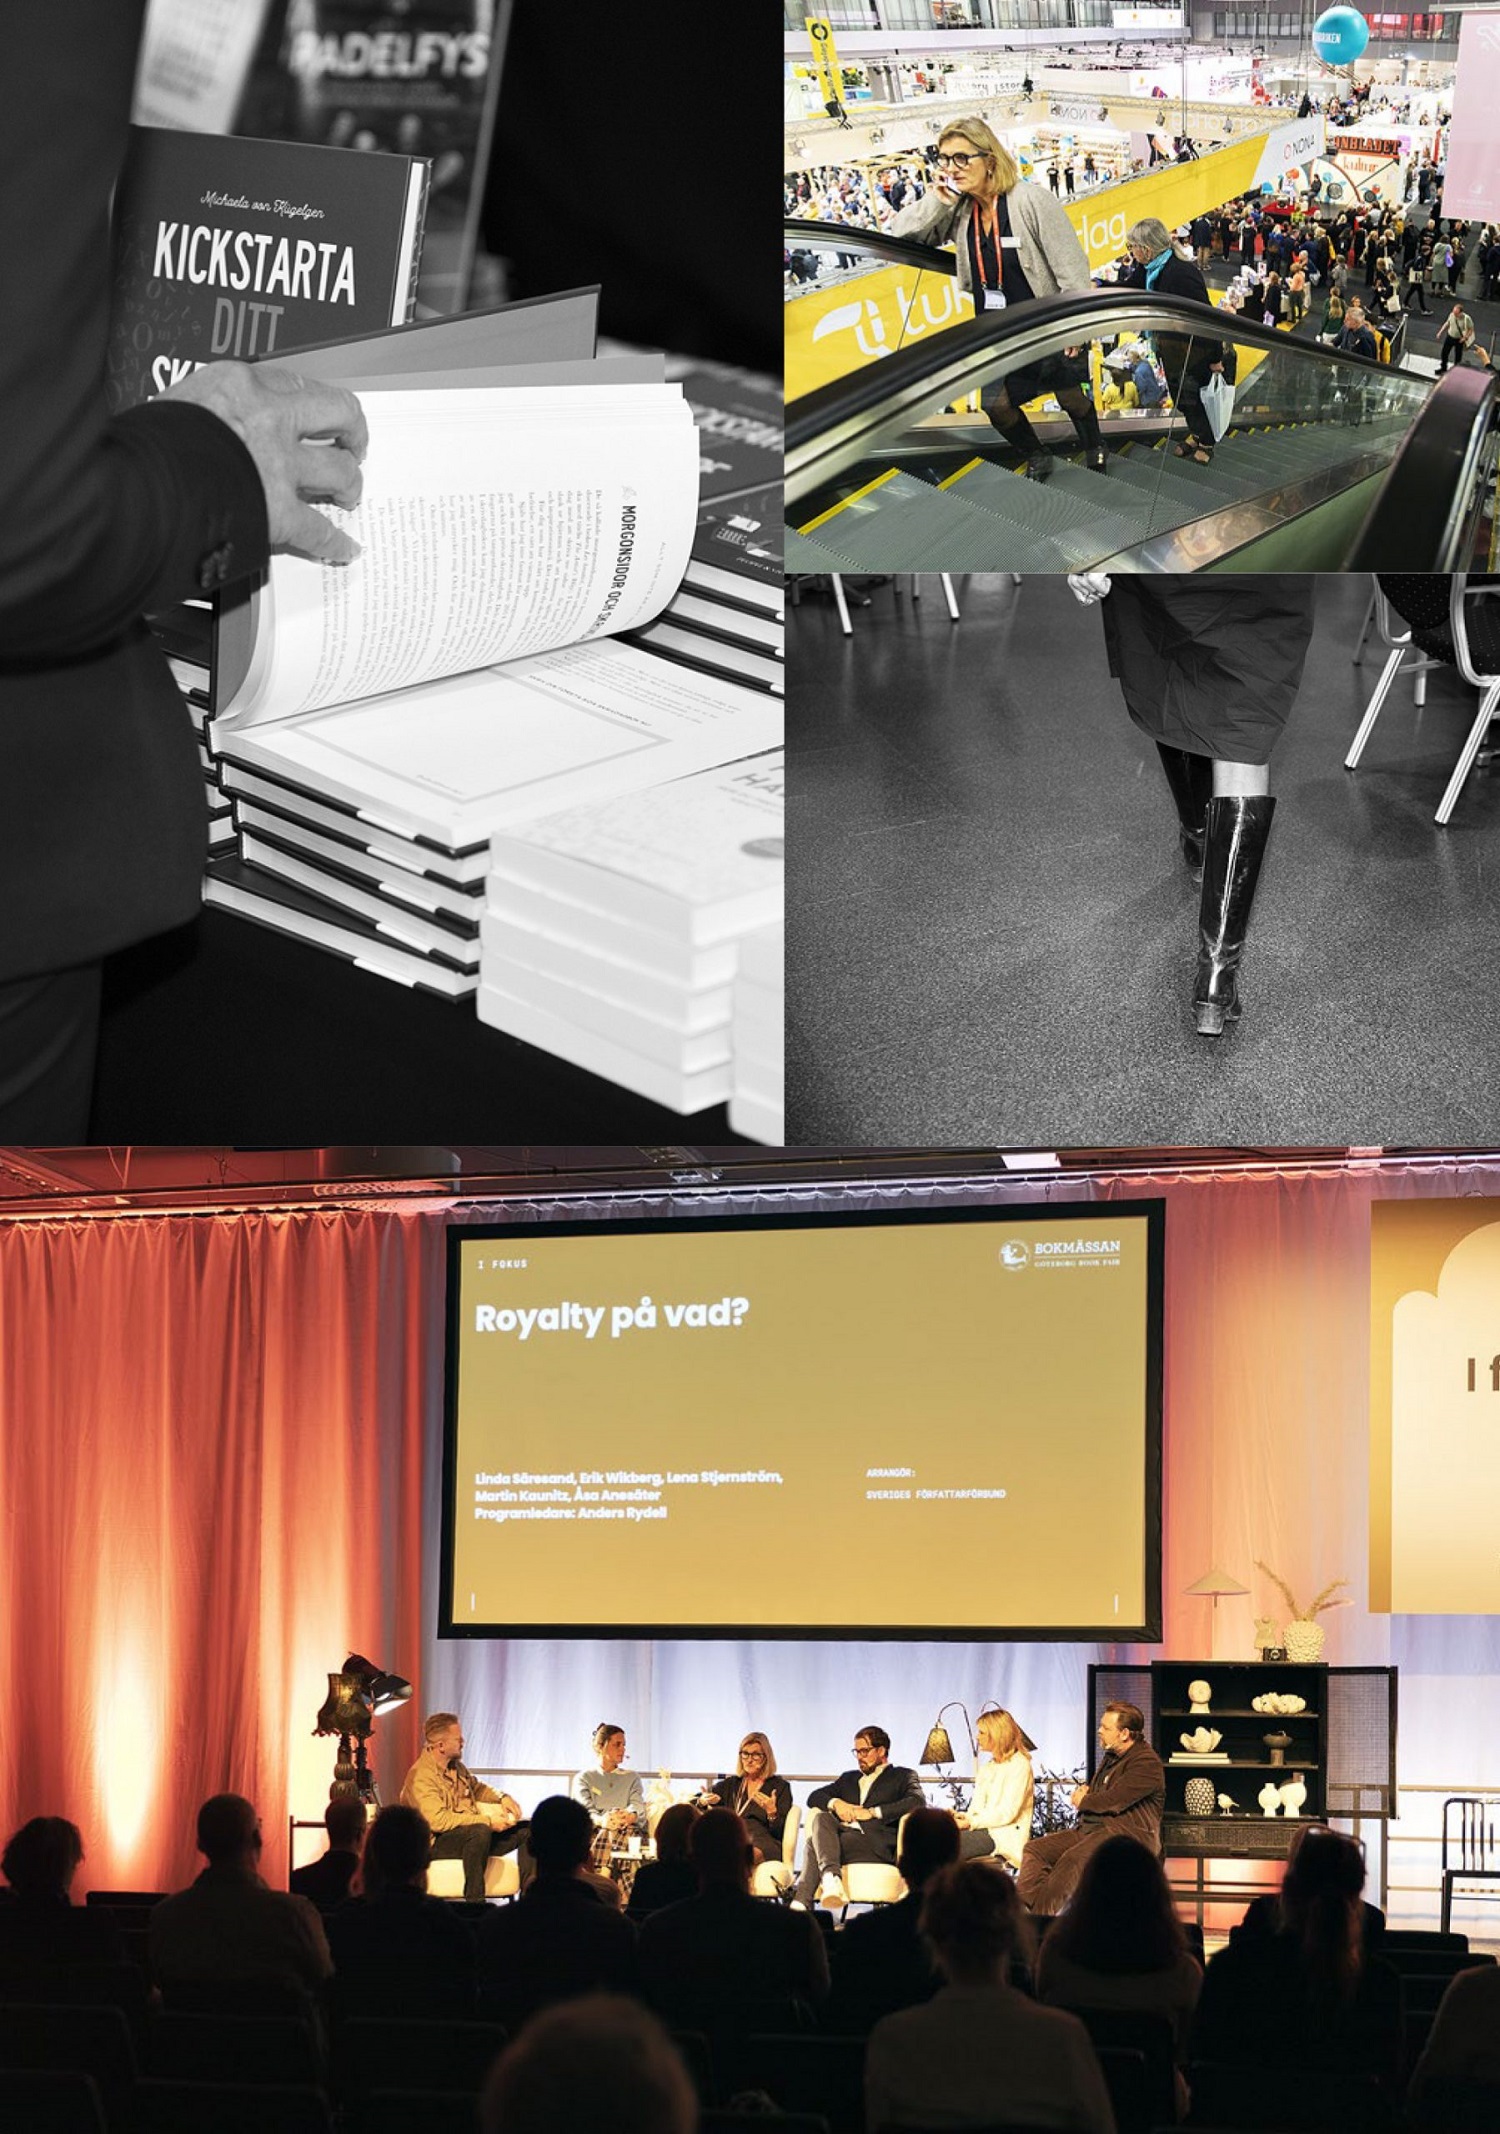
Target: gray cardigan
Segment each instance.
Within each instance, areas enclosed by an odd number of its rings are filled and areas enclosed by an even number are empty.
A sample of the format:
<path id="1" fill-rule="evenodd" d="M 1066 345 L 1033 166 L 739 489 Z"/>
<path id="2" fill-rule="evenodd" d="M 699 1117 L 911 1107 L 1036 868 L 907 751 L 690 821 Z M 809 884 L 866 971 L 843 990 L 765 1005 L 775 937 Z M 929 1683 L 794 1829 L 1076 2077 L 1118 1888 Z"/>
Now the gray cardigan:
<path id="1" fill-rule="evenodd" d="M 1011 233 L 1016 239 L 1020 266 L 1037 297 L 1064 290 L 1085 290 L 1092 286 L 1087 258 L 1064 208 L 1046 187 L 1020 182 L 1007 195 Z M 967 195 L 950 201 L 931 186 L 921 199 L 899 211 L 886 227 L 886 235 L 916 239 L 938 246 L 951 242 L 956 245 L 958 278 L 963 289 L 973 294 L 965 221 L 971 205 Z"/>

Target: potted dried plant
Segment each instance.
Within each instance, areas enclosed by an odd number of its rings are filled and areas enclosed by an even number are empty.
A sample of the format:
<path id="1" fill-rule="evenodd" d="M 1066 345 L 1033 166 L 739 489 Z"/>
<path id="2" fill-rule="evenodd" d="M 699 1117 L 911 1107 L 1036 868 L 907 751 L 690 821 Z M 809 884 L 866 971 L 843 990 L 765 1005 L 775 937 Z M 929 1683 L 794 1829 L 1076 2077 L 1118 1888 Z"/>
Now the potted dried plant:
<path id="1" fill-rule="evenodd" d="M 1283 1631 L 1283 1643 L 1289 1661 L 1301 1664 L 1313 1663 L 1321 1659 L 1325 1633 L 1322 1625 L 1316 1620 L 1320 1613 L 1339 1606 L 1353 1604 L 1349 1596 L 1336 1598 L 1339 1588 L 1348 1584 L 1347 1578 L 1336 1579 L 1319 1592 L 1305 1609 L 1300 1607 L 1288 1585 L 1265 1564 L 1257 1560 L 1256 1565 L 1282 1593 L 1291 1612 Z"/>

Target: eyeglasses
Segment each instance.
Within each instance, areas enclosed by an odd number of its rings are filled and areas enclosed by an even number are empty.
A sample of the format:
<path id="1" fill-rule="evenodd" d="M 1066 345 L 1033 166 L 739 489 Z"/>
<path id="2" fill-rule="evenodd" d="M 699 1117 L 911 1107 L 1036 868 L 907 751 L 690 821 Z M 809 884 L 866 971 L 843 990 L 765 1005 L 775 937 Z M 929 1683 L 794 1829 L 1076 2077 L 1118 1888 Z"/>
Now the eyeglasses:
<path id="1" fill-rule="evenodd" d="M 872 1744 L 865 1744 L 855 1743 L 852 1751 L 858 1756 L 879 1754 L 876 1746 Z"/>
<path id="2" fill-rule="evenodd" d="M 936 160 L 938 168 L 952 167 L 964 170 L 972 161 L 984 159 L 977 152 L 960 152 L 951 154 L 938 153 Z"/>

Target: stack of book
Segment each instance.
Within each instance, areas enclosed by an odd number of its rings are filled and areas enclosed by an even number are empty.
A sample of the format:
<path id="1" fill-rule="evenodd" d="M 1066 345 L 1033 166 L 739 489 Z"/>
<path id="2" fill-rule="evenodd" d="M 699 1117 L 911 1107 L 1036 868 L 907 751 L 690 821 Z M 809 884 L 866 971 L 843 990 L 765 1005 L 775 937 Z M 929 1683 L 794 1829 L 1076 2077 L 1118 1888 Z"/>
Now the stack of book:
<path id="1" fill-rule="evenodd" d="M 784 1144 L 784 926 L 776 924 L 746 936 L 740 943 L 733 993 L 731 1029 L 733 1081 L 729 1104 L 729 1122 L 733 1130 L 761 1143 Z"/>
<path id="2" fill-rule="evenodd" d="M 780 919 L 783 890 L 783 760 L 779 749 L 620 799 L 542 819 L 494 839 L 486 891 L 478 1009 L 480 1020 L 684 1114 L 726 1101 L 734 1084 L 732 1015 L 739 943 Z"/>

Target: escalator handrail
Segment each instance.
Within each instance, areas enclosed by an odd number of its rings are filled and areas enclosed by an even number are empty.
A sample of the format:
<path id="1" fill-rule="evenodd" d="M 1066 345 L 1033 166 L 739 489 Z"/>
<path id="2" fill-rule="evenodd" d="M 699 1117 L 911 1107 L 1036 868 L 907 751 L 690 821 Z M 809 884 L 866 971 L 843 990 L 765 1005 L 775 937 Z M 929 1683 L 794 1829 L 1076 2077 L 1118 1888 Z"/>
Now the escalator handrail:
<path id="1" fill-rule="evenodd" d="M 1273 353 L 1294 349 L 1300 359 L 1351 367 L 1383 377 L 1403 374 L 1376 360 L 1281 335 L 1276 330 L 1186 298 L 1119 286 L 1050 294 L 1000 312 L 985 312 L 817 387 L 788 405 L 785 441 L 788 478 L 796 471 L 798 462 L 837 423 L 841 428 L 866 416 L 895 414 L 884 405 L 897 397 L 909 401 L 915 414 L 971 390 L 964 377 L 978 360 L 1014 341 L 1018 365 L 1046 352 L 1036 343 L 1059 339 L 1082 342 L 1115 332 L 1124 326 L 1219 339 Z"/>
<path id="2" fill-rule="evenodd" d="M 1350 569 L 1410 569 L 1414 557 L 1426 558 L 1419 568 L 1443 571 L 1464 568 L 1471 561 L 1464 544 L 1475 484 L 1481 474 L 1487 442 L 1500 405 L 1500 383 L 1493 373 L 1452 369 L 1437 383 L 1398 449 L 1344 566 Z M 1434 481 L 1434 470 L 1456 460 L 1460 469 L 1457 480 Z"/>
<path id="3" fill-rule="evenodd" d="M 955 276 L 957 272 L 957 256 L 955 252 L 936 248 L 919 240 L 892 236 L 879 231 L 802 218 L 786 217 L 784 225 L 787 245 L 795 238 L 802 243 L 823 238 L 835 249 L 848 250 L 865 249 L 892 263 L 915 265 L 925 270 Z"/>

